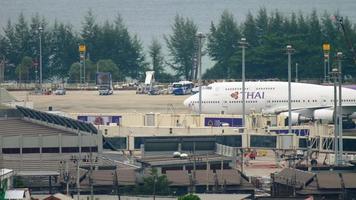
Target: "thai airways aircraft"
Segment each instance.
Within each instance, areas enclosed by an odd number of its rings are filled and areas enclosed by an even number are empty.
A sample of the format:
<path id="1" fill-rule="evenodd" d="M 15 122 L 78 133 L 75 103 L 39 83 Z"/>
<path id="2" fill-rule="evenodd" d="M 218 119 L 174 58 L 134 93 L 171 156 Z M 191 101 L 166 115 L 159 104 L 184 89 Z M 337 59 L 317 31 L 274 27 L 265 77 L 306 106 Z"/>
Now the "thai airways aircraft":
<path id="1" fill-rule="evenodd" d="M 295 123 L 303 119 L 319 119 L 333 122 L 334 90 L 333 86 L 325 86 L 313 84 L 301 83 L 293 83 L 291 85 L 292 122 Z M 278 82 L 274 81 L 270 82 L 263 81 L 259 82 L 245 82 L 245 106 L 246 114 L 253 112 L 261 112 L 265 114 L 284 114 L 288 117 L 288 82 Z M 202 88 L 202 113 L 207 114 L 242 114 L 242 82 L 217 82 Z M 356 118 L 356 90 L 346 88 L 342 88 L 342 111 L 343 115 L 352 118 Z M 199 93 L 188 98 L 184 101 L 184 105 L 195 112 L 199 112 Z"/>

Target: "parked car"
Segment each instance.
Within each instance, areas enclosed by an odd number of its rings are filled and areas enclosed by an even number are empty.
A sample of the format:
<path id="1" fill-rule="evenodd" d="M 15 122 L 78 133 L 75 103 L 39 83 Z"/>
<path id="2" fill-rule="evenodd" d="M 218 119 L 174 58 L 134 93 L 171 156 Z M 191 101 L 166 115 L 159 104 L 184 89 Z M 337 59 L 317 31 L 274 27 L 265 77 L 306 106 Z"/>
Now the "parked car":
<path id="1" fill-rule="evenodd" d="M 66 90 L 63 88 L 59 88 L 53 92 L 55 93 L 53 94 L 58 95 L 65 95 L 66 94 Z"/>

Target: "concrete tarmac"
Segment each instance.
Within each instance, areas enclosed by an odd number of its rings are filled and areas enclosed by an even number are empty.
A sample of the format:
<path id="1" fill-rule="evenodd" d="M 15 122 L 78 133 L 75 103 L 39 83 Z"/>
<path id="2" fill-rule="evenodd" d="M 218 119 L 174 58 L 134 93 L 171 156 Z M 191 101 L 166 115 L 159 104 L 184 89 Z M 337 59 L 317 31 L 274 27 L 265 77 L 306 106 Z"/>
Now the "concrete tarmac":
<path id="1" fill-rule="evenodd" d="M 25 101 L 25 100 L 34 102 L 34 108 L 45 111 L 50 106 L 52 106 L 54 110 L 62 111 L 68 113 L 119 113 L 130 112 L 147 113 L 151 112 L 166 113 L 177 113 L 191 113 L 188 109 L 184 107 L 183 102 L 189 95 L 176 96 L 174 95 L 156 95 L 136 94 L 136 92 L 127 90 L 128 91 L 114 91 L 114 95 L 100 96 L 97 91 L 67 91 L 67 95 L 30 95 L 28 91 L 14 91 L 10 93 L 18 100 Z"/>

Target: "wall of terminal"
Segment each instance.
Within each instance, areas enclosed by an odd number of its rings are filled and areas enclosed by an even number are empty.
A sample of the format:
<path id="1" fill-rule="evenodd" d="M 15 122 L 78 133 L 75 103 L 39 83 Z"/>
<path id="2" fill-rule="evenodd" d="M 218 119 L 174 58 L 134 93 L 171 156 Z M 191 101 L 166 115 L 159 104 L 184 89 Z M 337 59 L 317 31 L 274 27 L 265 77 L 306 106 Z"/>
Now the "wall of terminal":
<path id="1" fill-rule="evenodd" d="M 242 123 L 242 117 L 239 115 L 226 115 L 208 114 L 204 114 L 200 116 L 195 114 L 173 114 L 151 113 L 107 113 L 103 114 L 87 113 L 74 113 L 69 116 L 75 119 L 91 122 L 99 126 L 104 125 L 117 125 L 129 127 L 143 126 L 166 127 L 186 127 L 195 128 L 209 126 L 220 127 L 218 126 L 233 127 L 241 127 Z M 276 117 L 263 117 L 259 114 L 255 114 L 246 119 L 247 128 L 253 128 L 264 127 L 268 125 L 266 124 L 275 125 L 276 123 Z"/>
<path id="2" fill-rule="evenodd" d="M 72 136 L 59 134 L 57 135 L 36 135 L 26 136 L 22 135 L 14 136 L 0 136 L 0 154 L 20 154 L 43 153 L 67 153 L 90 152 L 90 151 L 97 152 L 102 152 L 102 139 L 97 135 L 86 135 Z"/>
<path id="3" fill-rule="evenodd" d="M 192 114 L 182 114 L 140 113 L 111 113 L 101 114 L 85 113 L 83 114 L 71 114 L 71 117 L 93 123 L 99 130 L 102 130 L 104 135 L 113 135 L 122 134 L 120 129 L 128 127 L 133 130 L 138 127 L 142 127 L 146 128 L 153 127 L 157 130 L 153 133 L 149 130 L 145 130 L 145 134 L 151 134 L 171 133 L 173 129 L 173 133 L 178 133 L 183 132 L 190 135 L 191 130 L 197 130 L 194 132 L 204 133 L 199 128 L 224 127 L 226 132 L 230 131 L 226 128 L 231 127 L 234 129 L 241 128 L 242 123 L 242 119 L 240 115 L 234 115 L 204 114 L 200 116 Z M 272 115 L 267 116 L 263 116 L 260 114 L 252 114 L 246 117 L 246 123 L 245 132 L 266 133 L 275 132 L 278 134 L 285 134 L 288 129 L 285 125 L 285 117 Z M 293 127 L 295 135 L 328 135 L 333 134 L 333 125 L 314 123 L 307 122 Z M 305 130 L 299 130 L 303 128 Z"/>
<path id="4" fill-rule="evenodd" d="M 213 151 L 216 143 L 239 148 L 264 149 L 286 149 L 284 150 L 302 149 L 306 150 L 308 146 L 313 150 L 324 152 L 332 152 L 333 143 L 333 136 L 317 136 L 313 137 L 293 134 L 281 134 L 271 133 L 267 134 L 253 133 L 239 133 L 235 133 L 215 134 L 217 133 L 209 134 L 171 134 L 151 135 L 147 134 L 115 135 L 108 136 L 105 140 L 118 149 L 134 151 L 139 151 L 142 145 L 144 145 L 145 151 L 189 151 L 193 150 L 193 146 L 195 146 L 196 150 L 206 150 Z M 356 138 L 344 136 L 344 151 L 347 152 L 352 153 L 356 152 Z"/>
<path id="5" fill-rule="evenodd" d="M 0 136 L 0 168 L 8 168 L 20 171 L 35 171 L 42 170 L 57 171 L 61 160 L 70 160 L 71 156 L 80 154 L 82 158 L 91 153 L 95 155 L 102 152 L 102 138 L 101 134 L 95 135 L 67 135 L 63 134 L 49 135 L 30 135 L 8 136 Z"/>

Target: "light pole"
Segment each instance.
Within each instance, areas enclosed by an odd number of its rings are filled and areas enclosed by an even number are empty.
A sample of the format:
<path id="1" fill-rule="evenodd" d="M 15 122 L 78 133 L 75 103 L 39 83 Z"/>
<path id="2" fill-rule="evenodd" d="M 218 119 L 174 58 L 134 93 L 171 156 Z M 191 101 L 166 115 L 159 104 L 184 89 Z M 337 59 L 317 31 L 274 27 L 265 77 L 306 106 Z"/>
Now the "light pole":
<path id="1" fill-rule="evenodd" d="M 325 55 L 324 56 L 324 78 L 323 82 L 326 83 L 327 81 L 327 65 Z"/>
<path id="2" fill-rule="evenodd" d="M 80 44 L 79 46 L 80 60 L 80 84 L 84 84 L 85 82 L 85 68 L 86 52 L 86 46 L 84 44 Z"/>
<path id="3" fill-rule="evenodd" d="M 198 82 L 199 88 L 199 115 L 203 114 L 202 113 L 202 43 L 203 45 L 202 41 L 205 36 L 204 35 L 202 32 L 198 32 L 197 34 L 198 42 L 198 58 L 199 76 Z"/>
<path id="4" fill-rule="evenodd" d="M 323 47 L 324 57 L 324 83 L 329 82 L 330 80 L 329 76 L 328 76 L 330 71 L 329 66 L 329 56 L 330 48 L 330 44 L 326 43 L 324 45 L 323 43 L 322 49 Z"/>
<path id="5" fill-rule="evenodd" d="M 329 54 L 327 54 L 327 68 L 328 74 L 330 73 L 330 61 Z M 329 83 L 330 81 L 330 76 L 328 75 L 327 80 Z"/>
<path id="6" fill-rule="evenodd" d="M 239 43 L 242 50 L 242 108 L 243 106 L 242 111 L 242 127 L 245 127 L 246 123 L 245 124 L 246 117 L 246 113 L 245 96 L 245 50 L 247 47 L 248 43 L 246 42 L 246 38 L 242 37 Z"/>
<path id="7" fill-rule="evenodd" d="M 334 85 L 334 115 L 333 113 L 334 121 L 334 152 L 335 158 L 334 165 L 339 165 L 339 152 L 338 133 L 339 130 L 338 127 L 339 122 L 338 120 L 338 116 L 337 97 L 337 81 L 339 72 L 337 68 L 333 68 L 331 74 L 332 77 L 334 82 L 333 87 Z"/>
<path id="8" fill-rule="evenodd" d="M 338 92 L 339 98 L 338 117 L 339 122 L 338 124 L 339 132 L 338 130 L 339 142 L 339 164 L 342 164 L 343 162 L 343 157 L 342 159 L 343 151 L 343 141 L 342 136 L 343 138 L 342 121 L 342 60 L 343 56 L 342 52 L 337 52 L 338 66 L 338 72 L 339 70 L 338 76 L 338 80 L 339 86 L 338 84 L 339 90 L 339 94 Z"/>
<path id="9" fill-rule="evenodd" d="M 43 29 L 41 25 L 38 29 L 39 33 L 39 42 L 40 58 L 40 64 L 39 62 L 40 68 L 40 88 L 42 92 L 42 81 L 43 81 L 42 77 L 43 79 L 42 74 L 42 35 Z"/>
<path id="10" fill-rule="evenodd" d="M 298 82 L 298 63 L 295 64 L 296 68 L 295 71 L 296 69 L 295 74 L 296 72 L 295 78 L 295 82 Z"/>
<path id="11" fill-rule="evenodd" d="M 293 132 L 291 130 L 292 121 L 291 116 L 292 118 L 291 111 L 291 56 L 294 51 L 294 50 L 291 45 L 287 45 L 286 49 L 288 57 L 288 133 L 289 133 Z"/>
<path id="12" fill-rule="evenodd" d="M 153 200 L 157 199 L 155 198 L 156 196 L 156 188 L 157 178 L 155 174 L 154 177 L 153 183 L 154 181 L 153 186 Z"/>

